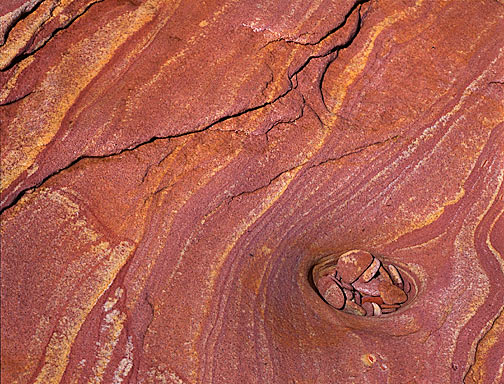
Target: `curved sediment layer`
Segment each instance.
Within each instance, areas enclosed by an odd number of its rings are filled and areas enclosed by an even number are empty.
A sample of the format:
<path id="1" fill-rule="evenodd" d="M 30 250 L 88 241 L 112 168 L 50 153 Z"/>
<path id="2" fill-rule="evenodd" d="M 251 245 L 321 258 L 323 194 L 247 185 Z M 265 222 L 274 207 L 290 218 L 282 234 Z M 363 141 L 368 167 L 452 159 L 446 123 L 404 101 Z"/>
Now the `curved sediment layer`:
<path id="1" fill-rule="evenodd" d="M 53 0 L 31 1 L 7 0 L 0 10 L 0 40 L 1 203 L 1 374 L 6 383 L 495 383 L 503 378 L 504 194 L 504 4 L 500 1 L 314 1 L 207 2 L 156 0 Z M 366 250 L 398 268 L 414 285 L 415 299 L 387 316 L 357 316 L 332 308 L 318 293 L 311 276 L 314 265 L 329 254 L 340 255 L 352 249 Z"/>

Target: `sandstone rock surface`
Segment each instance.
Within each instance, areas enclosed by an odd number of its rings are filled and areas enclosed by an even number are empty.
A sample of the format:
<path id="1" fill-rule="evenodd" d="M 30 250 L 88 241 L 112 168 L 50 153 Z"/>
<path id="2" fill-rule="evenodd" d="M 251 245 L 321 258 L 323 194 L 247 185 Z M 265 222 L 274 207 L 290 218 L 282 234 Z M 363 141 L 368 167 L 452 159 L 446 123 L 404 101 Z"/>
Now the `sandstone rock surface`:
<path id="1" fill-rule="evenodd" d="M 503 0 L 359 0 L 318 1 L 46 0 L 3 0 L 0 5 L 1 273 L 1 377 L 7 383 L 502 383 L 504 347 L 504 6 Z M 310 279 L 312 267 L 328 254 L 341 254 L 352 249 L 366 249 L 408 272 L 417 296 L 406 307 L 382 317 L 361 317 L 335 310 L 320 297 Z"/>

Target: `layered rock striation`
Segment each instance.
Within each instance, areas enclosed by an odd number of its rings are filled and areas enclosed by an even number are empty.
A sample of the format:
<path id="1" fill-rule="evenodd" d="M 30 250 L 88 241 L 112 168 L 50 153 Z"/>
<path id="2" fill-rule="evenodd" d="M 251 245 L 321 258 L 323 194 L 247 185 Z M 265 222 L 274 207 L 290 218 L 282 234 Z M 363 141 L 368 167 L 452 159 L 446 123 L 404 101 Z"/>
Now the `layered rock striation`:
<path id="1" fill-rule="evenodd" d="M 498 383 L 504 378 L 504 4 L 501 0 L 303 1 L 57 0 L 6 0 L 0 5 L 1 263 L 1 376 L 5 383 Z M 353 249 L 364 250 L 406 274 L 414 292 L 406 304 L 380 316 L 361 316 L 337 309 L 345 298 L 336 295 L 332 306 L 319 294 L 311 272 L 329 255 L 342 255 Z M 377 291 L 390 302 L 404 302 L 400 281 Z M 368 311 L 380 305 L 371 290 Z M 360 293 L 373 282 L 366 281 L 357 289 Z"/>

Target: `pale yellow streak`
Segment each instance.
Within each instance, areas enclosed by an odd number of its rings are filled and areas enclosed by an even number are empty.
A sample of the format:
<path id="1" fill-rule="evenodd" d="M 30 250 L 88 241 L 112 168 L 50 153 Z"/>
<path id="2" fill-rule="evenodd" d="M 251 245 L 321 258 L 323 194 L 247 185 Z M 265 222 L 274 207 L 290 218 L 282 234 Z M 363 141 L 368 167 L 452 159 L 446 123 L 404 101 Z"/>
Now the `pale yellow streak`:
<path id="1" fill-rule="evenodd" d="M 35 56 L 30 56 L 25 59 L 18 64 L 13 71 L 13 73 L 7 82 L 0 91 L 0 102 L 4 102 L 7 98 L 12 90 L 14 88 L 19 77 L 28 66 L 35 60 Z"/>
<path id="2" fill-rule="evenodd" d="M 463 287 L 461 281 L 454 281 L 461 287 L 473 291 L 471 300 L 465 307 L 467 313 L 452 317 L 446 324 L 447 329 L 446 334 L 447 342 L 452 343 L 443 348 L 445 356 L 452 361 L 457 339 L 461 331 L 487 299 L 489 291 L 489 284 L 487 275 L 484 274 L 483 269 L 477 262 L 477 255 L 474 249 L 475 235 L 476 229 L 491 208 L 498 197 L 500 189 L 504 182 L 504 169 L 498 167 L 495 175 L 491 175 L 492 165 L 482 183 L 485 189 L 481 192 L 481 197 L 471 208 L 471 210 L 464 221 L 464 224 L 455 241 L 454 247 L 459 257 L 463 254 L 461 250 L 465 250 L 464 259 L 455 257 L 456 261 L 453 266 L 454 276 L 463 276 L 467 267 L 471 266 L 473 277 L 468 287 L 465 283 Z M 471 353 L 475 353 L 478 340 L 477 338 L 471 343 Z M 473 215 L 477 209 L 483 209 L 479 215 Z M 481 331 L 484 332 L 490 327 L 490 322 L 488 322 L 486 328 Z M 488 196 L 488 204 L 484 203 Z M 494 191 L 489 191 L 492 186 Z M 467 253 L 472 253 L 468 257 Z"/>
<path id="3" fill-rule="evenodd" d="M 99 349 L 96 354 L 97 360 L 92 370 L 94 375 L 88 381 L 89 384 L 99 384 L 103 382 L 103 376 L 112 356 L 114 350 L 124 327 L 124 322 L 126 319 L 126 315 L 118 310 L 116 309 L 106 314 L 104 320 L 106 323 L 101 330 L 101 335 L 106 338 L 104 343 L 99 342 Z"/>
<path id="4" fill-rule="evenodd" d="M 179 210 L 198 192 L 202 189 L 211 181 L 213 176 L 228 165 L 242 150 L 241 148 L 219 160 L 219 164 L 206 174 L 201 177 L 198 185 L 187 191 L 185 195 L 177 200 L 176 206 L 171 207 L 170 213 L 163 224 L 162 233 L 169 233 Z M 146 282 L 162 251 L 161 246 L 157 249 L 149 249 L 150 256 L 148 265 L 144 266 L 142 271 L 138 271 L 134 285 L 128 290 L 128 305 L 135 305 L 137 299 L 144 287 Z M 172 165 L 178 159 L 177 154 L 185 147 L 182 145 L 174 150 L 174 152 L 160 165 L 162 170 L 159 174 L 153 175 L 156 179 L 154 191 L 160 187 L 166 173 L 173 169 Z M 156 206 L 160 207 L 164 204 L 169 192 L 173 189 L 177 182 L 189 173 L 193 167 L 197 167 L 198 157 L 194 155 L 193 163 L 187 164 L 185 169 L 181 173 L 170 182 L 170 186 L 159 193 L 159 198 Z M 185 251 L 183 249 L 178 259 L 170 274 L 166 279 L 165 286 L 169 285 L 182 261 L 184 256 Z M 151 205 L 155 197 L 154 194 L 149 200 L 148 204 Z"/>
<path id="5" fill-rule="evenodd" d="M 81 297 L 81 303 L 65 310 L 59 320 L 57 330 L 52 334 L 45 352 L 44 362 L 41 370 L 34 383 L 39 384 L 46 384 L 59 383 L 68 364 L 71 348 L 77 335 L 88 315 L 96 304 L 98 300 L 107 289 L 130 255 L 133 253 L 134 247 L 130 244 L 124 242 L 111 249 L 108 243 L 102 243 L 89 254 L 84 257 L 95 258 L 106 256 L 107 258 L 96 272 L 93 272 L 86 280 L 80 290 L 86 293 L 86 297 Z"/>
<path id="6" fill-rule="evenodd" d="M 140 104 L 144 103 L 145 94 L 150 92 L 154 84 L 161 81 L 166 72 L 169 71 L 169 67 L 174 64 L 188 52 L 192 46 L 199 42 L 199 40 L 207 36 L 206 32 L 202 31 L 204 27 L 208 26 L 209 22 L 206 20 L 202 20 L 199 25 L 200 29 L 198 29 L 196 34 L 187 39 L 186 46 L 174 55 L 169 57 L 161 66 L 157 72 L 137 90 L 134 96 L 128 99 L 126 105 L 126 109 L 124 113 L 127 116 L 133 115 Z M 213 14 L 210 23 L 214 23 L 225 11 L 237 2 L 237 0 L 233 0 L 225 3 L 221 8 Z"/>
<path id="7" fill-rule="evenodd" d="M 501 340 L 504 334 L 504 313 L 501 312 L 499 316 L 494 321 L 493 325 L 481 340 L 476 351 L 475 360 L 474 364 L 471 368 L 468 375 L 469 377 L 478 380 L 475 382 L 490 382 L 489 372 L 485 369 L 485 363 L 488 361 L 491 351 L 495 344 Z M 502 374 L 502 364 L 501 367 L 497 372 L 499 378 Z M 498 377 L 494 383 L 498 383 Z M 496 352 L 499 353 L 498 349 Z"/>
<path id="8" fill-rule="evenodd" d="M 26 374 L 30 374 L 38 360 L 40 345 L 44 339 L 44 335 L 51 323 L 48 314 L 57 314 L 61 310 L 55 329 L 45 350 L 43 365 L 39 374 L 34 382 L 42 384 L 59 383 L 68 363 L 71 347 L 82 325 L 98 300 L 100 296 L 104 293 L 128 258 L 133 253 L 134 244 L 123 242 L 114 247 L 104 241 L 99 242 L 99 236 L 87 223 L 84 217 L 80 213 L 80 207 L 61 192 L 42 187 L 30 198 L 42 200 L 47 199 L 58 205 L 62 210 L 61 220 L 71 223 L 68 228 L 69 233 L 74 233 L 78 242 L 92 244 L 90 251 L 79 259 L 72 262 L 68 265 L 58 284 L 58 288 L 49 299 L 47 307 L 31 340 L 31 344 L 27 352 L 28 362 L 25 367 L 25 374 L 17 378 L 13 384 L 25 382 Z M 77 296 L 71 296 L 76 289 L 73 285 L 77 276 L 87 269 L 92 270 L 79 287 Z M 60 308 L 63 302 L 67 306 Z M 20 210 L 15 208 L 14 214 Z"/>
<path id="9" fill-rule="evenodd" d="M 503 255 L 500 254 L 495 248 L 491 242 L 490 238 L 490 234 L 491 234 L 496 222 L 499 220 L 504 212 L 502 210 L 500 213 L 495 219 L 492 223 L 488 232 L 486 240 L 486 243 L 489 249 L 493 254 L 498 262 L 499 262 L 501 269 L 504 275 L 504 262 Z"/>

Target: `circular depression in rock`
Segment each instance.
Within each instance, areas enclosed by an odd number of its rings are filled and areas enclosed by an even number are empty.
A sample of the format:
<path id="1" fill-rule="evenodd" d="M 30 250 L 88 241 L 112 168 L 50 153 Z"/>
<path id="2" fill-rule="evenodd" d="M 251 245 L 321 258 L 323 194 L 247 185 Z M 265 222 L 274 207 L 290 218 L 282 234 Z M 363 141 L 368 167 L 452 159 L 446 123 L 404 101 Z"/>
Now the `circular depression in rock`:
<path id="1" fill-rule="evenodd" d="M 415 295 L 415 287 L 409 275 L 399 267 L 386 261 L 382 258 L 363 250 L 352 250 L 340 255 L 332 254 L 320 259 L 317 264 L 313 266 L 312 273 L 313 282 L 321 297 L 330 305 L 336 309 L 351 314 L 361 316 L 385 316 L 393 313 L 409 304 Z"/>

